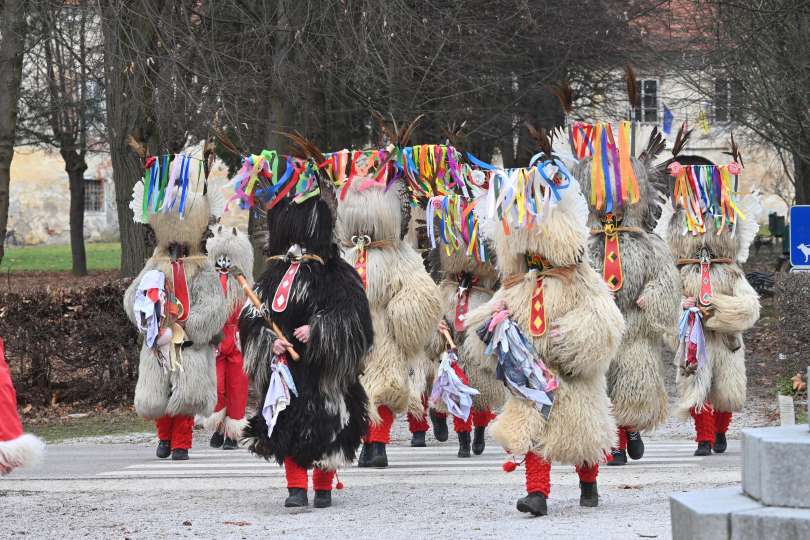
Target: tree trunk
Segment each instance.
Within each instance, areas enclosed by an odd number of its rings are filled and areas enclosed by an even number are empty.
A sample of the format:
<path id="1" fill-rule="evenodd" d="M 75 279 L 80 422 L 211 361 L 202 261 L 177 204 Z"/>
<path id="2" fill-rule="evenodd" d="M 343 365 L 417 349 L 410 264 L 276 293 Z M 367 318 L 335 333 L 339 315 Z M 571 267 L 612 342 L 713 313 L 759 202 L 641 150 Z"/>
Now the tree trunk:
<path id="1" fill-rule="evenodd" d="M 794 164 L 795 200 L 794 204 L 799 205 L 806 205 L 810 204 L 810 160 L 804 159 L 794 152 L 793 156 Z"/>
<path id="2" fill-rule="evenodd" d="M 10 168 L 13 157 L 18 107 L 18 98 L 21 80 L 25 29 L 25 0 L 5 0 L 0 6 L 0 263 L 4 256 L 4 246 L 7 229 L 10 197 Z"/>
<path id="3" fill-rule="evenodd" d="M 128 136 L 143 131 L 147 117 L 144 93 L 147 83 L 138 69 L 128 69 L 136 62 L 143 61 L 135 57 L 152 47 L 154 36 L 146 20 L 120 20 L 120 11 L 117 1 L 100 1 L 101 8 L 104 49 L 108 136 L 115 189 L 115 197 L 121 243 L 121 273 L 125 276 L 135 276 L 140 272 L 148 255 L 145 239 L 145 229 L 142 225 L 134 223 L 132 212 L 129 207 L 133 187 L 142 178 L 142 163 L 127 143 Z"/>
<path id="4" fill-rule="evenodd" d="M 69 214 L 70 224 L 70 236 L 72 259 L 72 273 L 77 276 L 87 276 L 87 267 L 84 237 L 85 189 L 84 173 L 87 169 L 87 165 L 84 159 L 76 151 L 64 150 L 61 152 L 66 164 L 66 170 L 68 174 L 70 190 L 70 210 Z"/>

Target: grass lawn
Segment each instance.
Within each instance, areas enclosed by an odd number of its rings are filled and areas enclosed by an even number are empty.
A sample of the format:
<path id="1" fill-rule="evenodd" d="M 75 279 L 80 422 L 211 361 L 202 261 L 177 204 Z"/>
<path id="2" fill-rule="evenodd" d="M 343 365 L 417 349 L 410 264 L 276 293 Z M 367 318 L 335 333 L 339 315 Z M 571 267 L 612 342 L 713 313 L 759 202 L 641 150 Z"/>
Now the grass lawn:
<path id="1" fill-rule="evenodd" d="M 50 272 L 71 271 L 71 252 L 70 245 L 39 245 L 37 246 L 15 247 L 7 247 L 0 268 L 0 272 L 5 273 L 11 268 L 11 272 L 45 271 Z M 116 242 L 108 243 L 86 243 L 87 262 L 89 271 L 107 270 L 117 270 L 120 265 L 120 243 Z"/>
<path id="2" fill-rule="evenodd" d="M 46 442 L 51 443 L 73 438 L 146 432 L 154 431 L 154 423 L 143 419 L 133 413 L 125 415 L 93 415 L 82 418 L 65 418 L 55 419 L 44 424 L 30 424 L 26 426 L 26 431 L 43 438 Z"/>

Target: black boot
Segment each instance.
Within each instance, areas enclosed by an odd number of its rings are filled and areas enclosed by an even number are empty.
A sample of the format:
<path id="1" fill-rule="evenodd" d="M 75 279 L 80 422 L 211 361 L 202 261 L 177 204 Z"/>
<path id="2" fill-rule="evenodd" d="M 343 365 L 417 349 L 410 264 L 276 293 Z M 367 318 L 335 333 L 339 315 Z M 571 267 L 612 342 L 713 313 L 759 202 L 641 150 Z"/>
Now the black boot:
<path id="1" fill-rule="evenodd" d="M 597 486 L 596 482 L 589 483 L 580 481 L 581 496 L 580 497 L 580 506 L 587 507 L 597 507 L 599 500 Z"/>
<path id="2" fill-rule="evenodd" d="M 719 432 L 715 434 L 715 438 L 712 450 L 715 453 L 720 454 L 725 452 L 727 448 L 727 442 L 725 433 L 719 433 Z"/>
<path id="3" fill-rule="evenodd" d="M 707 456 L 711 455 L 712 451 L 711 447 L 711 443 L 707 441 L 700 441 L 696 450 L 693 456 Z"/>
<path id="4" fill-rule="evenodd" d="M 224 441 L 224 434 L 219 432 L 214 432 L 211 437 L 210 442 L 210 447 L 215 448 L 222 448 Z"/>
<path id="5" fill-rule="evenodd" d="M 360 454 L 358 458 L 358 467 L 371 467 L 370 462 L 372 450 L 372 443 L 364 443 Z"/>
<path id="6" fill-rule="evenodd" d="M 467 458 L 471 457 L 471 438 L 469 432 L 458 432 L 459 447 L 458 454 L 457 454 L 459 458 Z"/>
<path id="7" fill-rule="evenodd" d="M 426 447 L 426 443 L 425 438 L 426 432 L 422 431 L 412 432 L 412 438 L 410 443 L 411 447 Z"/>
<path id="8" fill-rule="evenodd" d="M 156 451 L 156 457 L 163 459 L 167 458 L 171 455 L 170 440 L 159 440 Z"/>
<path id="9" fill-rule="evenodd" d="M 440 442 L 444 442 L 448 440 L 449 434 L 447 424 L 447 418 L 437 415 L 435 411 L 431 409 L 430 414 L 431 423 L 433 427 L 434 438 Z"/>
<path id="10" fill-rule="evenodd" d="M 637 461 L 643 457 L 645 447 L 640 432 L 635 431 L 627 431 L 627 453 L 630 458 Z"/>
<path id="11" fill-rule="evenodd" d="M 475 455 L 480 455 L 484 452 L 486 444 L 485 441 L 485 427 L 475 427 L 472 445 L 472 450 Z"/>
<path id="12" fill-rule="evenodd" d="M 627 455 L 624 450 L 616 449 L 611 449 L 611 459 L 608 463 L 609 466 L 619 466 L 627 464 Z"/>
<path id="13" fill-rule="evenodd" d="M 238 444 L 236 440 L 229 437 L 227 437 L 224 441 L 222 448 L 224 450 L 231 450 L 238 449 Z"/>
<path id="14" fill-rule="evenodd" d="M 384 443 L 376 442 L 372 444 L 370 457 L 368 466 L 376 468 L 388 468 L 388 461 L 386 451 L 386 446 Z"/>
<path id="15" fill-rule="evenodd" d="M 315 495 L 313 501 L 313 506 L 316 508 L 325 508 L 331 506 L 331 490 L 316 490 Z"/>
<path id="16" fill-rule="evenodd" d="M 306 507 L 308 505 L 307 494 L 307 490 L 303 488 L 288 488 L 288 493 L 289 495 L 285 501 L 284 506 L 290 508 Z"/>
<path id="17" fill-rule="evenodd" d="M 186 449 L 177 448 L 172 450 L 172 460 L 182 461 L 184 460 L 188 460 L 189 458 L 188 450 Z"/>
<path id="18" fill-rule="evenodd" d="M 547 505 L 546 496 L 540 492 L 533 492 L 517 500 L 517 510 L 524 513 L 530 513 L 535 516 L 543 516 L 547 515 Z"/>

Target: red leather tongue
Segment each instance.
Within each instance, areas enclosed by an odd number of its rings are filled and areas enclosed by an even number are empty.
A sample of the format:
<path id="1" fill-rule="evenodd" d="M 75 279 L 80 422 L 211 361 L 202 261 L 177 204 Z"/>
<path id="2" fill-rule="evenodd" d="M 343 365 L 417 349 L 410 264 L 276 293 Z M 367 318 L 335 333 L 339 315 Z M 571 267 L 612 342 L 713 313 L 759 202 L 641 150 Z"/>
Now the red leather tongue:
<path id="1" fill-rule="evenodd" d="M 190 302 L 187 279 L 184 267 L 182 260 L 172 262 L 172 268 L 174 293 L 176 298 L 182 306 L 183 309 L 178 321 L 184 321 L 188 318 L 190 311 Z"/>
<path id="2" fill-rule="evenodd" d="M 456 306 L 456 312 L 454 322 L 454 329 L 459 332 L 463 332 L 465 328 L 464 316 L 467 314 L 469 307 L 470 290 L 468 289 L 459 295 L 459 297 Z"/>
<path id="3" fill-rule="evenodd" d="M 368 285 L 367 278 L 367 249 L 359 249 L 358 252 L 356 261 L 354 266 L 357 272 L 361 279 L 364 289 L 367 289 Z"/>
<path id="4" fill-rule="evenodd" d="M 612 293 L 621 289 L 623 284 L 623 276 L 619 240 L 619 234 L 609 235 L 605 234 L 605 244 L 603 268 L 603 278 Z"/>
<path id="5" fill-rule="evenodd" d="M 530 334 L 535 337 L 542 336 L 546 330 L 546 318 L 544 302 L 543 283 L 543 277 L 537 279 L 532 296 L 530 310 Z"/>
<path id="6" fill-rule="evenodd" d="M 707 306 L 711 304 L 712 289 L 710 271 L 710 263 L 707 262 L 700 265 L 701 271 L 701 284 L 699 296 L 699 303 L 704 306 Z"/>
<path id="7" fill-rule="evenodd" d="M 280 313 L 286 310 L 294 281 L 300 266 L 300 262 L 293 262 L 290 265 L 278 286 L 273 297 L 272 308 L 274 312 Z"/>

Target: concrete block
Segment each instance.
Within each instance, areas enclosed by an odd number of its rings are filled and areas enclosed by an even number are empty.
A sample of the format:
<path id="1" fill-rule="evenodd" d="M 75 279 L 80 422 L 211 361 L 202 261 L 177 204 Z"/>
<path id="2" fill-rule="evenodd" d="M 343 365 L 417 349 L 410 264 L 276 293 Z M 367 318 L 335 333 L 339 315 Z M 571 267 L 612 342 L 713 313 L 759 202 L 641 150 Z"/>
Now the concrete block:
<path id="1" fill-rule="evenodd" d="M 771 507 L 762 507 L 754 510 L 734 512 L 731 517 L 731 540 L 796 540 L 810 538 L 810 510 L 806 509 Z"/>
<path id="2" fill-rule="evenodd" d="M 760 504 L 742 493 L 739 487 L 731 487 L 674 494 L 670 496 L 671 522 L 673 540 L 729 540 L 731 536 L 731 513 L 738 511 L 744 511 L 762 508 Z"/>
<path id="3" fill-rule="evenodd" d="M 767 506 L 810 508 L 810 468 L 807 461 L 810 456 L 810 433 L 807 425 L 794 425 L 743 430 L 743 491 Z"/>

